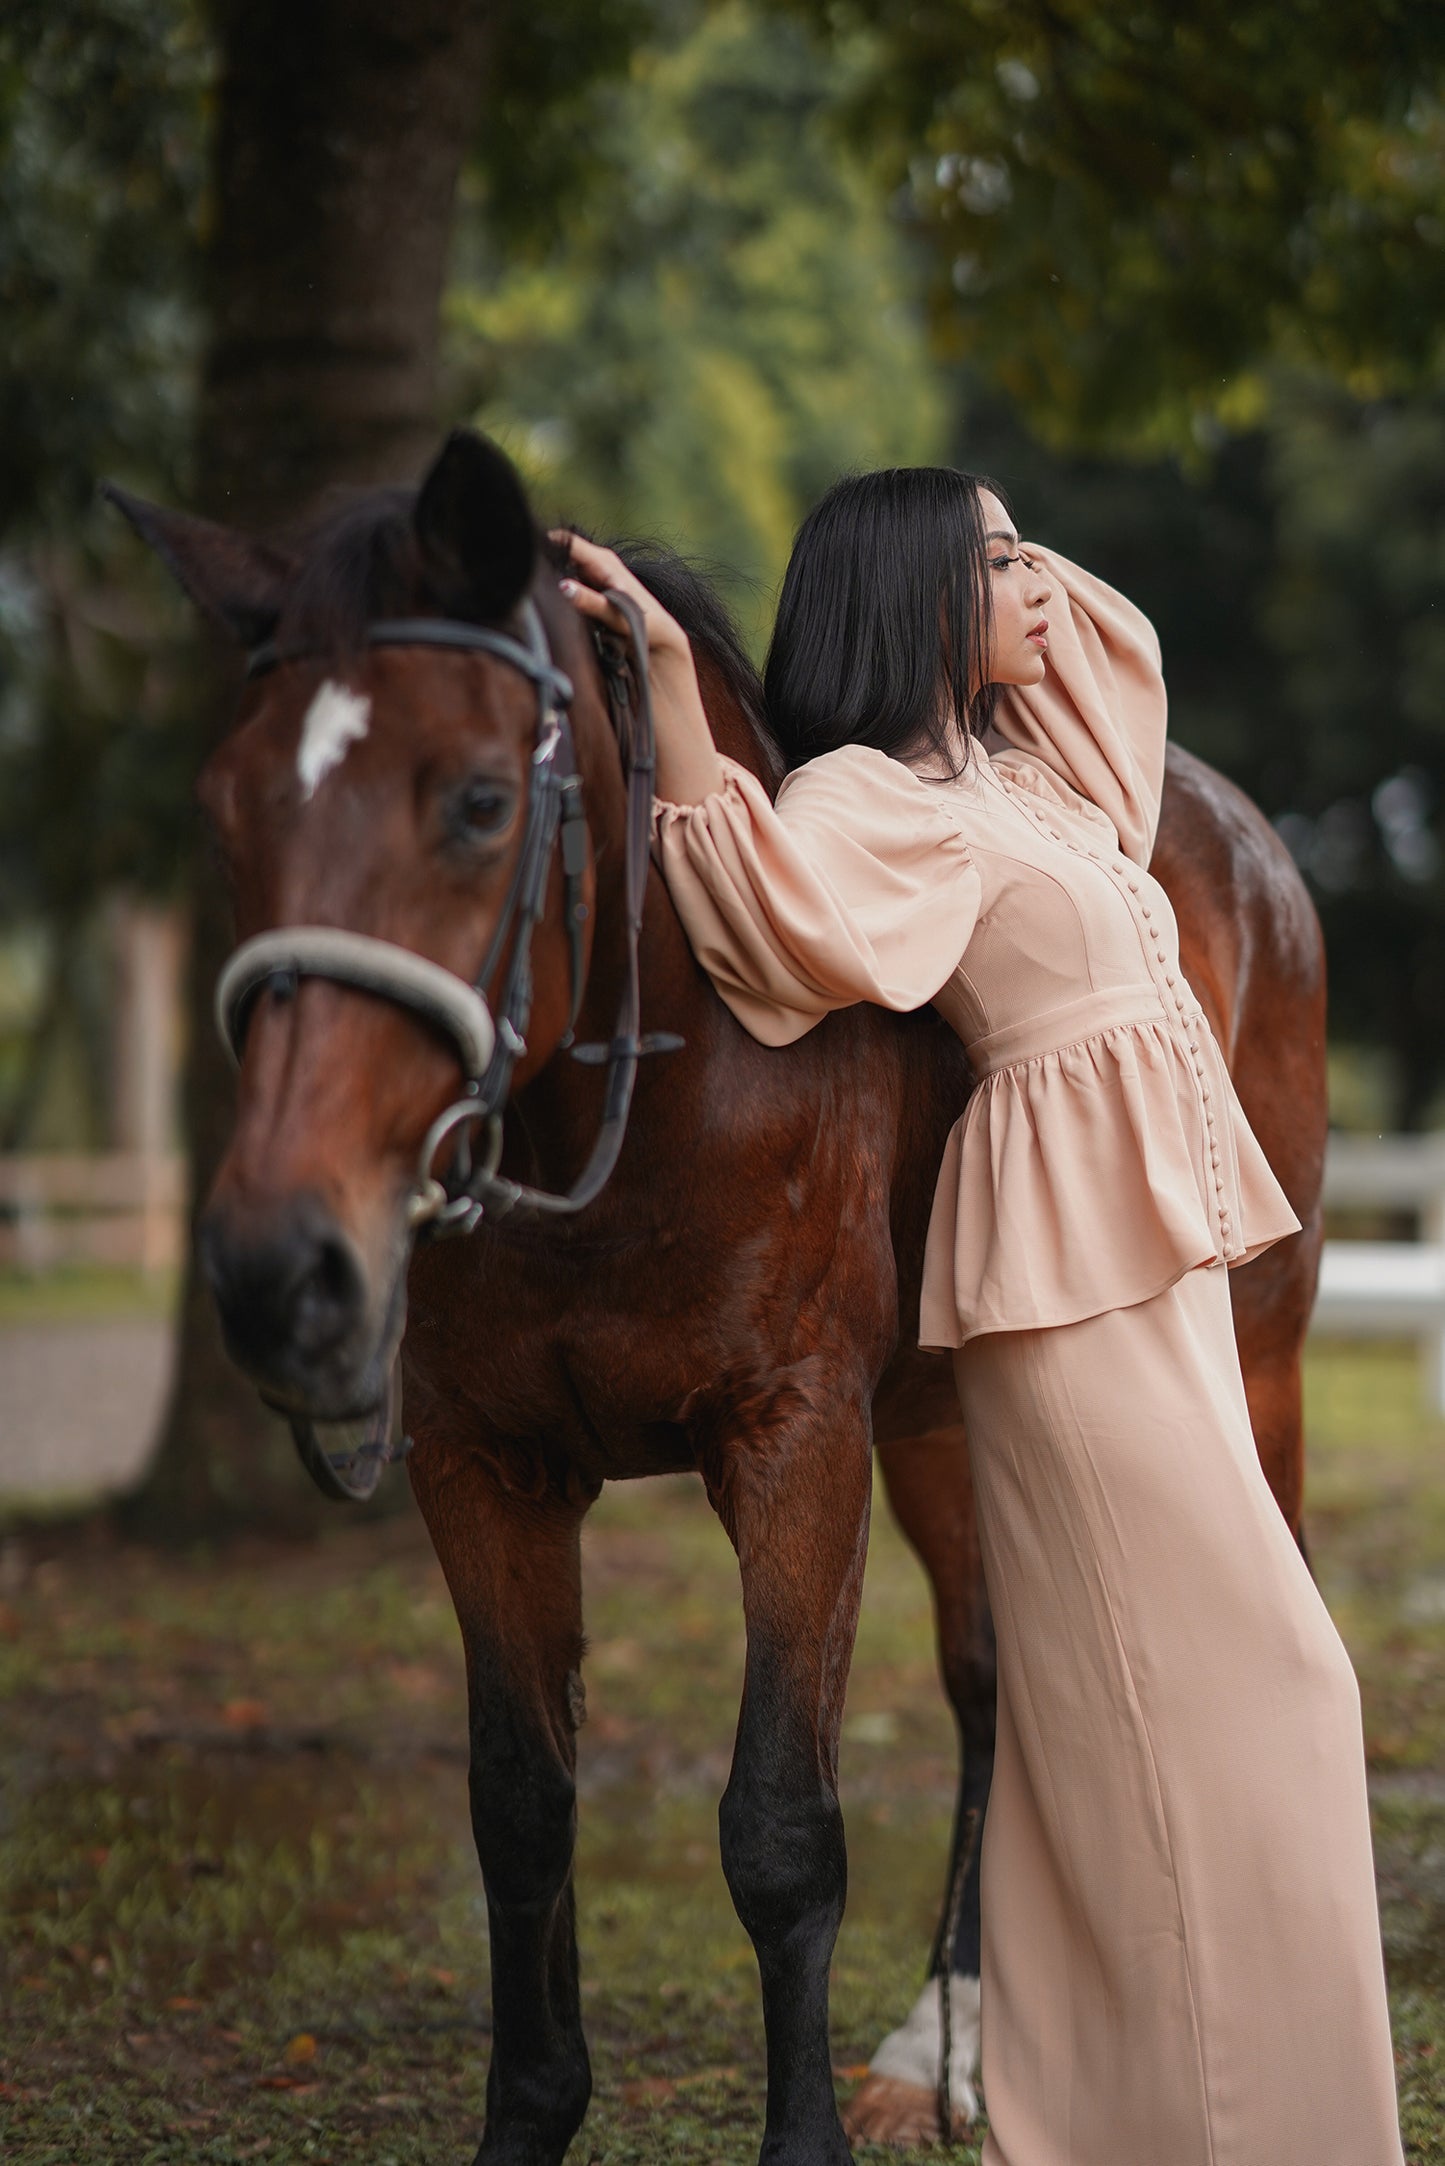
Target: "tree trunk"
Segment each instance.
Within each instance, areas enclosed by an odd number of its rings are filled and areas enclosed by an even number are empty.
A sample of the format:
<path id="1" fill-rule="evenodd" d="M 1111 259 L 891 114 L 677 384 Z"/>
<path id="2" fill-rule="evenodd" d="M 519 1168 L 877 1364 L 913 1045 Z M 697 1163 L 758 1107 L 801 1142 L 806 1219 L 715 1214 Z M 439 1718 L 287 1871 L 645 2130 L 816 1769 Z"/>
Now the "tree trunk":
<path id="1" fill-rule="evenodd" d="M 486 0 L 221 0 L 215 11 L 221 66 L 213 190 L 215 225 L 209 268 L 210 333 L 199 402 L 196 469 L 199 509 L 225 522 L 263 531 L 303 517 L 332 484 L 414 481 L 435 445 L 439 318 L 457 178 L 478 114 L 484 68 Z M 188 1260 L 180 1306 L 177 1362 L 156 1461 L 120 1513 L 128 1530 L 169 1540 L 258 1524 L 305 1533 L 327 1509 L 301 1474 L 284 1429 L 225 1358 L 209 1296 Z M 195 869 L 183 1120 L 195 1202 L 204 1200 L 232 1123 L 233 1082 L 211 1020 L 211 991 L 231 941 L 227 907 L 206 867 Z M 230 694 L 217 667 L 197 743 L 197 766 L 227 717 Z"/>

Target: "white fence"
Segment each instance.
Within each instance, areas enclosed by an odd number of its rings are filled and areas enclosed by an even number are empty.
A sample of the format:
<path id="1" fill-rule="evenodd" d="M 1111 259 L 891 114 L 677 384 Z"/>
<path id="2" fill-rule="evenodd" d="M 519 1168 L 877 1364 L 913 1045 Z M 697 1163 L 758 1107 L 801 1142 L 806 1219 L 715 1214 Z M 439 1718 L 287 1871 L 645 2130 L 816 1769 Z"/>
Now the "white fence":
<path id="1" fill-rule="evenodd" d="M 1418 1239 L 1410 1242 L 1332 1239 L 1325 1243 L 1312 1329 L 1324 1335 L 1415 1336 L 1426 1360 L 1426 1383 L 1432 1406 L 1445 1412 L 1445 1136 L 1376 1137 L 1332 1135 L 1326 1159 L 1325 1202 L 1332 1209 L 1407 1211 L 1417 1218 Z"/>
<path id="2" fill-rule="evenodd" d="M 1431 1403 L 1445 1412 L 1445 1135 L 1375 1138 L 1333 1135 L 1327 1153 L 1324 1200 L 1334 1210 L 1407 1211 L 1417 1219 L 1416 1241 L 1331 1239 L 1325 1243 L 1312 1329 L 1323 1335 L 1414 1336 L 1423 1344 Z M 179 1157 L 154 1153 L 0 1157 L 0 1266 L 39 1274 L 65 1264 L 96 1263 L 159 1271 L 177 1263 L 184 1237 L 185 1172 Z"/>
<path id="3" fill-rule="evenodd" d="M 182 1160 L 174 1154 L 111 1153 L 107 1154 L 25 1154 L 0 1157 L 0 1266 L 38 1275 L 60 1267 L 93 1264 L 162 1271 L 179 1261 L 184 1233 L 185 1175 Z"/>

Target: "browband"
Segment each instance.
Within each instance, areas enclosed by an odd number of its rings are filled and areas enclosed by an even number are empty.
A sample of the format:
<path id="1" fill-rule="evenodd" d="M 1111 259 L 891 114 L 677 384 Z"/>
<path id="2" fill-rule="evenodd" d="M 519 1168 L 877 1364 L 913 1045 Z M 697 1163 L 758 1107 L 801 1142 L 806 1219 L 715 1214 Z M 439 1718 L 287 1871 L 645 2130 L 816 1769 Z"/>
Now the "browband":
<path id="1" fill-rule="evenodd" d="M 524 674 L 560 706 L 568 706 L 574 694 L 571 680 L 551 659 L 535 604 L 529 598 L 522 606 L 529 639 L 525 645 L 508 634 L 450 619 L 430 618 L 379 619 L 366 626 L 365 637 L 368 646 L 404 645 L 443 648 L 482 653 L 504 660 Z M 252 680 L 289 661 L 311 658 L 320 650 L 306 644 L 282 646 L 272 640 L 249 650 L 246 675 Z"/>

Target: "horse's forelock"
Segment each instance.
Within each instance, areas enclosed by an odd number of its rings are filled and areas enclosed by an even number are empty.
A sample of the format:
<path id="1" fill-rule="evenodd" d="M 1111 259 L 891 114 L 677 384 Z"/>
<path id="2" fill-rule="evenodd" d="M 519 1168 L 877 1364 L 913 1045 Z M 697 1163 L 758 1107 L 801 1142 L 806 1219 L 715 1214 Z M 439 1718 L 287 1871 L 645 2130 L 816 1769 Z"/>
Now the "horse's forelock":
<path id="1" fill-rule="evenodd" d="M 283 642 L 293 640 L 339 656 L 354 655 L 364 646 L 366 627 L 374 619 L 408 614 L 425 604 L 423 568 L 412 519 L 414 493 L 403 489 L 374 489 L 349 495 L 310 527 L 300 539 L 297 550 L 299 565 L 285 595 L 280 631 Z"/>
<path id="2" fill-rule="evenodd" d="M 399 487 L 357 491 L 339 500 L 301 535 L 297 544 L 298 568 L 287 586 L 278 636 L 344 658 L 363 649 L 367 624 L 378 618 L 403 616 L 434 607 L 413 522 L 416 493 Z M 618 553 L 677 620 L 720 680 L 755 741 L 766 770 L 778 766 L 777 748 L 767 725 L 761 679 L 713 582 L 694 564 L 661 544 L 642 540 L 622 543 Z M 560 552 L 552 545 L 545 553 L 558 571 L 564 568 Z"/>

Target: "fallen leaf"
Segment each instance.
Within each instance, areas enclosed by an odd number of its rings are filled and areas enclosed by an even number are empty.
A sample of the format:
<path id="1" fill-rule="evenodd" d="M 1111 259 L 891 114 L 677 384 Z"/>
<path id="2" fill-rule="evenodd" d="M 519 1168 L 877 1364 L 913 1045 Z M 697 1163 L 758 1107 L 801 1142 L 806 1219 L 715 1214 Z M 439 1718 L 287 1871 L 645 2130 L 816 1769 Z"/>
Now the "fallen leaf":
<path id="1" fill-rule="evenodd" d="M 852 2064 L 844 2066 L 834 2065 L 832 2072 L 835 2078 L 847 2081 L 860 2081 L 870 2073 L 871 2064 Z"/>
<path id="2" fill-rule="evenodd" d="M 268 1711 L 266 1703 L 256 1699 L 242 1698 L 226 1702 L 221 1711 L 222 1720 L 226 1727 L 237 1730 L 257 1728 L 267 1721 Z"/>
<path id="3" fill-rule="evenodd" d="M 165 2005 L 168 2010 L 183 2012 L 192 2012 L 200 2010 L 203 2004 L 200 2000 L 184 1995 L 175 1995 L 167 1999 Z"/>
<path id="4" fill-rule="evenodd" d="M 318 2051 L 317 2040 L 313 2034 L 302 2032 L 294 2036 L 286 2046 L 282 2058 L 288 2064 L 310 2063 L 315 2060 Z"/>
<path id="5" fill-rule="evenodd" d="M 394 1661 L 388 1665 L 386 1673 L 394 1691 L 402 1698 L 415 1703 L 435 1701 L 448 1689 L 447 1681 L 429 1664 L 416 1662 Z"/>
<path id="6" fill-rule="evenodd" d="M 664 2104 L 676 2096 L 676 2087 L 671 2080 L 663 2077 L 648 2077 L 624 2082 L 620 2088 L 620 2094 L 624 2103 L 631 2106 Z"/>
<path id="7" fill-rule="evenodd" d="M 319 2085 L 313 2081 L 300 2077 L 285 2075 L 268 2075 L 255 2078 L 254 2087 L 267 2090 L 294 2092 L 309 2092 L 318 2089 Z"/>

